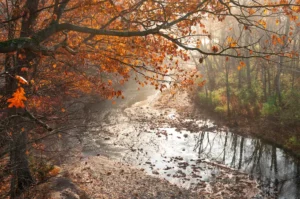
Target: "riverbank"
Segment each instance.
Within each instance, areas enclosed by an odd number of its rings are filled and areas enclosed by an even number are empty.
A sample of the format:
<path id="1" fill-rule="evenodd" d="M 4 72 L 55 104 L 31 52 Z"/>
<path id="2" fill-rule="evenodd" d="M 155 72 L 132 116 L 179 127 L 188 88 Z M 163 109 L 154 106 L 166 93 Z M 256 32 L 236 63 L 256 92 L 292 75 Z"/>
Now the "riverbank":
<path id="1" fill-rule="evenodd" d="M 201 104 L 197 95 L 190 94 L 195 107 L 201 114 L 211 119 L 216 122 L 219 126 L 227 126 L 231 131 L 240 135 L 253 137 L 258 138 L 269 144 L 273 145 L 284 150 L 293 156 L 298 160 L 300 160 L 300 124 L 291 126 L 289 125 L 284 125 L 275 119 L 261 118 L 250 118 L 243 116 L 233 116 L 229 117 L 223 114 L 217 113 L 208 106 Z"/>

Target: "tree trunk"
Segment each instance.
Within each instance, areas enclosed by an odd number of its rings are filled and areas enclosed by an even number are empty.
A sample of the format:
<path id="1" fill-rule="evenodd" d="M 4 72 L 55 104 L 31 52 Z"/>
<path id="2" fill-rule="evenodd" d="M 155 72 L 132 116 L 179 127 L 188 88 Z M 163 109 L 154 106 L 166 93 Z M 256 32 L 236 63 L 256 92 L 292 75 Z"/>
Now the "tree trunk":
<path id="1" fill-rule="evenodd" d="M 10 146 L 11 147 L 10 156 L 10 162 L 12 169 L 11 194 L 10 193 L 11 198 L 15 198 L 19 196 L 25 190 L 35 182 L 31 174 L 29 166 L 27 154 L 26 155 L 27 147 L 27 133 L 24 126 L 20 126 L 24 123 L 21 118 L 15 119 L 13 123 L 12 142 Z M 29 12 L 29 17 L 24 16 L 22 20 L 21 31 L 21 37 L 30 37 L 34 33 L 32 27 L 36 20 L 37 14 L 36 10 L 38 9 L 39 0 L 27 0 L 25 6 Z M 31 65 L 29 63 L 37 56 L 28 50 L 24 52 L 17 52 L 17 59 L 14 63 L 14 65 L 10 64 L 10 68 L 7 68 L 11 76 L 19 75 L 27 79 L 27 74 L 20 69 L 24 66 L 30 68 Z M 7 77 L 6 88 L 10 95 L 17 89 L 18 82 L 13 78 Z M 23 110 L 21 109 L 12 108 L 8 111 L 10 115 L 15 115 L 19 112 L 23 112 Z M 25 59 L 20 59 L 20 54 L 25 55 Z"/>
<path id="2" fill-rule="evenodd" d="M 26 132 L 22 132 L 13 133 L 13 142 L 11 148 L 11 162 L 13 170 L 12 171 L 13 177 L 11 185 L 12 185 L 11 194 L 11 198 L 15 198 L 28 188 L 28 187 L 34 183 L 34 181 L 32 177 L 30 172 L 28 160 L 26 152 L 27 150 L 27 136 Z"/>
<path id="3" fill-rule="evenodd" d="M 263 101 L 266 102 L 267 100 L 267 75 L 266 68 L 264 65 L 262 68 L 262 75 L 263 89 Z"/>
<path id="4" fill-rule="evenodd" d="M 240 90 L 242 87 L 242 71 L 240 70 L 236 71 L 238 72 L 238 89 Z"/>
<path id="5" fill-rule="evenodd" d="M 229 65 L 227 61 L 225 63 L 225 71 L 226 75 L 225 73 L 226 79 L 226 88 L 227 104 L 227 114 L 229 118 L 231 114 L 230 105 L 230 93 L 229 78 Z"/>
<path id="6" fill-rule="evenodd" d="M 282 104 L 281 86 L 281 78 L 283 61 L 283 56 L 280 56 L 279 61 L 279 63 L 277 65 L 277 69 L 274 83 L 276 94 L 276 96 L 278 100 L 278 105 L 281 106 Z M 291 18 L 287 17 L 287 21 L 285 29 L 285 33 L 286 38 L 283 43 L 284 43 L 282 47 L 281 46 L 281 51 L 283 51 L 287 43 L 287 40 L 290 27 L 290 19 Z"/>
<path id="7" fill-rule="evenodd" d="M 266 70 L 267 75 L 267 79 L 268 91 L 268 96 L 271 96 L 272 94 L 271 78 L 271 76 L 269 68 L 268 67 L 266 68 L 267 72 Z"/>
<path id="8" fill-rule="evenodd" d="M 245 61 L 246 63 L 246 71 L 247 83 L 247 87 L 250 92 L 251 90 L 251 72 L 250 59 L 246 59 Z M 245 40 L 245 45 L 249 45 L 250 42 L 249 41 L 251 37 L 250 36 L 250 31 L 246 31 L 245 39 L 246 41 Z M 248 49 L 246 52 L 246 56 L 249 56 L 250 55 Z"/>

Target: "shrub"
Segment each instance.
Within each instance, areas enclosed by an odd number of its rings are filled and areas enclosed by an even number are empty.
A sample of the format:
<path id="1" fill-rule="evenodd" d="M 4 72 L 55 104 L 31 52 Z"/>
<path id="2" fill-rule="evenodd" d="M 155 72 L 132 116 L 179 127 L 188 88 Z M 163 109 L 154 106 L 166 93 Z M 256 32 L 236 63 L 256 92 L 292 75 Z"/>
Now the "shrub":
<path id="1" fill-rule="evenodd" d="M 281 121 L 285 123 L 295 123 L 300 122 L 300 92 L 294 91 L 296 90 L 292 90 L 288 92 L 283 94 L 283 104 L 280 116 Z"/>
<path id="2" fill-rule="evenodd" d="M 277 114 L 280 110 L 281 109 L 277 106 L 276 105 L 276 98 L 274 97 L 270 97 L 266 103 L 263 103 L 263 108 L 262 106 L 261 114 L 264 116 L 273 116 Z"/>
<path id="3" fill-rule="evenodd" d="M 217 113 L 222 113 L 222 114 L 227 112 L 227 108 L 224 104 L 223 106 L 219 106 L 215 107 L 214 111 Z"/>
<path id="4" fill-rule="evenodd" d="M 214 93 L 212 93 L 208 96 L 207 96 L 203 93 L 200 92 L 198 95 L 199 99 L 199 103 L 202 105 L 209 106 L 209 107 L 214 109 L 219 103 L 219 101 L 217 97 Z"/>

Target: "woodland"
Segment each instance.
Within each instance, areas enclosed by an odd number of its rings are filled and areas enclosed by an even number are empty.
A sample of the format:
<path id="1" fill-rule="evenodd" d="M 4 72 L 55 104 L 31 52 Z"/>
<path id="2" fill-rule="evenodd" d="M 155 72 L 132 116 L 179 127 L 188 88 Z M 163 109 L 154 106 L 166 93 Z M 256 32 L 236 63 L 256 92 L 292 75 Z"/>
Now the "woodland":
<path id="1" fill-rule="evenodd" d="M 264 124 L 264 131 L 258 136 L 268 138 L 291 151 L 298 157 L 300 153 L 300 63 L 299 59 L 300 41 L 300 0 L 102 0 L 0 0 L 0 180 L 0 198 L 34 198 L 25 195 L 31 193 L 34 187 L 41 185 L 60 172 L 58 168 L 47 162 L 53 157 L 47 156 L 46 147 L 69 135 L 71 129 L 81 130 L 85 125 L 73 126 L 86 118 L 85 103 L 109 100 L 111 104 L 116 104 L 118 100 L 127 98 L 122 89 L 126 82 L 133 80 L 140 90 L 149 85 L 160 92 L 168 91 L 175 95 L 179 92 L 190 92 L 199 108 L 227 121 L 234 126 Z M 265 136 L 267 129 L 276 131 Z M 37 154 L 43 154 L 43 159 L 36 158 Z M 192 63 L 193 67 L 186 67 L 187 63 Z"/>

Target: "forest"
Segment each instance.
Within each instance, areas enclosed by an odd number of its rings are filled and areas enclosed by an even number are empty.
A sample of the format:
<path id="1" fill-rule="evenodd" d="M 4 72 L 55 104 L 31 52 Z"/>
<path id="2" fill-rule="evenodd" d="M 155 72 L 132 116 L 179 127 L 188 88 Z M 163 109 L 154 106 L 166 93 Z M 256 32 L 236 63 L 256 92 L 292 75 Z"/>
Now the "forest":
<path id="1" fill-rule="evenodd" d="M 300 14 L 300 0 L 73 0 L 0 0 L 0 107 L 0 198 L 50 198 L 214 198 L 300 198 Z"/>

